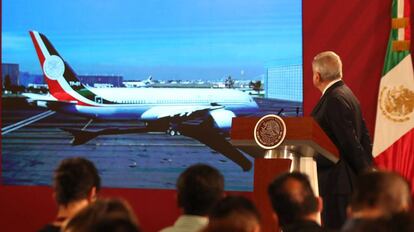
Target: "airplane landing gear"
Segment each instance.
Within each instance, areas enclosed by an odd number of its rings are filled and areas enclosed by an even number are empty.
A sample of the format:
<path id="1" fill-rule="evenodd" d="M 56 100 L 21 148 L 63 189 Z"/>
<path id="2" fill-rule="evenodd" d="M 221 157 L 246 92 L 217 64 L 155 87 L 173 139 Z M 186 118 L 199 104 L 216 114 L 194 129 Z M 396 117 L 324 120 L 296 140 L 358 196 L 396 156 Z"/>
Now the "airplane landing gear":
<path id="1" fill-rule="evenodd" d="M 171 127 L 165 132 L 171 136 L 181 135 L 181 133 L 177 130 Z"/>

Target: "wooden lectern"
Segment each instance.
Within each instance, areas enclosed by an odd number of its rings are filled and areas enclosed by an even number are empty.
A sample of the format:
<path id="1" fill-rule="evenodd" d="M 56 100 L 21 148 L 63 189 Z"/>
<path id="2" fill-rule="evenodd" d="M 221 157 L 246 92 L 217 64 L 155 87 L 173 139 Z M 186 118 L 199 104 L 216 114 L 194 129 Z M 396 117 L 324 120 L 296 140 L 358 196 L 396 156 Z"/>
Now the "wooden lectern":
<path id="1" fill-rule="evenodd" d="M 254 167 L 254 182 L 253 199 L 262 216 L 262 231 L 278 231 L 278 227 L 277 223 L 272 216 L 273 212 L 267 192 L 268 185 L 275 177 L 284 172 L 291 171 L 298 171 L 303 172 L 309 175 L 313 189 L 316 195 L 319 195 L 317 178 L 315 157 L 321 155 L 335 163 L 338 161 L 339 154 L 335 146 L 315 121 L 310 117 L 300 117 L 282 118 L 286 125 L 286 135 L 284 141 L 276 148 L 272 150 L 265 150 L 256 143 L 254 136 L 255 125 L 259 121 L 260 117 L 240 117 L 232 119 L 231 142 L 234 146 L 255 158 Z"/>

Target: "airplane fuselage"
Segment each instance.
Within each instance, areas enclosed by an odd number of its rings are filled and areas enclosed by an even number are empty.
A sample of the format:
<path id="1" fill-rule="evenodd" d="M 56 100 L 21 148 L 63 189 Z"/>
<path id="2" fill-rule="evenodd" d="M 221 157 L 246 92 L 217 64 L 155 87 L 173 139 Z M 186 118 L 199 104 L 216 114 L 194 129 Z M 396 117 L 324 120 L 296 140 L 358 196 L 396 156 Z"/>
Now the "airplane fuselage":
<path id="1" fill-rule="evenodd" d="M 150 121 L 159 119 L 159 115 L 165 112 L 165 116 L 173 116 L 175 112 L 183 112 L 201 108 L 216 105 L 232 112 L 237 116 L 247 115 L 256 112 L 258 107 L 255 101 L 248 95 L 240 91 L 231 89 L 217 89 L 161 88 L 89 88 L 90 91 L 96 94 L 93 100 L 83 99 L 90 105 L 80 105 L 78 104 L 62 108 L 60 112 L 80 115 L 85 117 L 109 120 L 135 120 Z M 75 91 L 71 94 L 77 95 Z"/>

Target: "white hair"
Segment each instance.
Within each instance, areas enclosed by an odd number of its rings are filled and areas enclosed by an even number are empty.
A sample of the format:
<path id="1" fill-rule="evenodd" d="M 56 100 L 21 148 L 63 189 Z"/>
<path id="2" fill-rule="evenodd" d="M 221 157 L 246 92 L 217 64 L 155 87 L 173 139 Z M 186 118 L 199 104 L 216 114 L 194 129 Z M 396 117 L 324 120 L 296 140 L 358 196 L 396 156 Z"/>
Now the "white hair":
<path id="1" fill-rule="evenodd" d="M 315 56 L 312 65 L 314 71 L 319 73 L 321 77 L 322 80 L 327 81 L 331 81 L 342 78 L 342 63 L 340 58 L 335 52 L 331 51 L 324 51 L 326 52 L 322 52 Z"/>

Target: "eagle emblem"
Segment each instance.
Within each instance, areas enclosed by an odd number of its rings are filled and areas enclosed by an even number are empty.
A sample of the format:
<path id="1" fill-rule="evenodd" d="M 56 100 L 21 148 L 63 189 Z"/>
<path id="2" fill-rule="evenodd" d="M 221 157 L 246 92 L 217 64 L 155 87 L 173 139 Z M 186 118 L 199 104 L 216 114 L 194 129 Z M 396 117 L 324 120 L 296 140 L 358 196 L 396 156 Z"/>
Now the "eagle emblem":
<path id="1" fill-rule="evenodd" d="M 43 65 L 43 69 L 47 77 L 52 80 L 56 80 L 63 76 L 65 70 L 65 66 L 63 61 L 59 56 L 53 55 L 52 56 L 46 57 L 46 59 Z"/>
<path id="2" fill-rule="evenodd" d="M 380 100 L 379 98 L 380 109 L 383 115 L 390 120 L 396 122 L 404 122 L 409 120 L 414 110 L 414 91 L 407 88 L 402 85 L 398 86 L 391 87 L 385 86 L 380 91 Z"/>
<path id="3" fill-rule="evenodd" d="M 282 118 L 276 115 L 266 115 L 260 119 L 257 123 L 255 127 L 254 136 L 257 144 L 265 149 L 273 149 L 280 145 L 283 141 L 285 137 L 286 133 L 286 126 Z"/>

